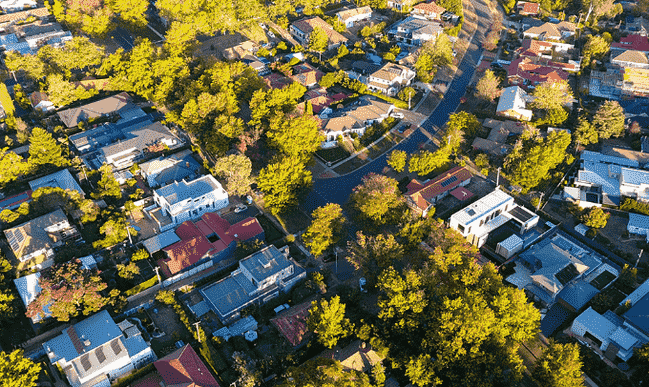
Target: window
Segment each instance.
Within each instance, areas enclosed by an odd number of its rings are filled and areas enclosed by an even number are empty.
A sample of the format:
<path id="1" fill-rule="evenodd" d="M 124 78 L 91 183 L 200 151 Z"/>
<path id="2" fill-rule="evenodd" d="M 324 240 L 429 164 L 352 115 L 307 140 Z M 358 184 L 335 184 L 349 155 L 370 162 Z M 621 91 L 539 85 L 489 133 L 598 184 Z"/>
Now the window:
<path id="1" fill-rule="evenodd" d="M 458 224 L 458 226 L 457 226 L 459 231 L 462 233 L 464 233 L 465 229 L 463 225 Z"/>

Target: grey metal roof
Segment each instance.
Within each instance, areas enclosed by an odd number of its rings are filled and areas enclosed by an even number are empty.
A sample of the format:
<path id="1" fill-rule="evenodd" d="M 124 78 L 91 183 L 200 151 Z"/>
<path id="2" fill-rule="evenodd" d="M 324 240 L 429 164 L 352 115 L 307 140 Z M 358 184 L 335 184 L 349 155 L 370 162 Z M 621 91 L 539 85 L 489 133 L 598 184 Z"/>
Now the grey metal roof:
<path id="1" fill-rule="evenodd" d="M 217 310 L 220 316 L 226 317 L 251 300 L 244 288 L 233 277 L 229 276 L 217 282 L 202 289 L 201 292 Z"/>
<path id="2" fill-rule="evenodd" d="M 222 189 L 221 184 L 211 175 L 206 175 L 189 182 L 182 181 L 174 183 L 161 188 L 154 192 L 159 196 L 164 197 L 167 202 L 171 205 L 181 202 L 188 199 L 200 197 L 210 192 Z"/>
<path id="3" fill-rule="evenodd" d="M 612 164 L 616 164 L 622 166 L 637 168 L 639 167 L 638 161 L 619 157 L 606 155 L 596 152 L 584 150 L 581 155 L 581 160 L 601 163 Z"/>
<path id="4" fill-rule="evenodd" d="M 567 285 L 556 297 L 563 300 L 577 311 L 584 307 L 593 297 L 600 293 L 596 288 L 588 283 L 582 281 L 582 282 L 575 283 Z"/>
<path id="5" fill-rule="evenodd" d="M 258 282 L 262 282 L 266 279 L 291 266 L 291 263 L 273 244 L 252 255 L 241 260 L 240 265 L 246 269 Z"/>
<path id="6" fill-rule="evenodd" d="M 30 181 L 29 184 L 33 191 L 43 187 L 56 187 L 61 188 L 65 190 L 73 190 L 85 195 L 83 190 L 71 174 L 68 169 L 64 169 L 59 171 L 43 177 Z"/>
<path id="7" fill-rule="evenodd" d="M 161 250 L 166 247 L 170 246 L 175 243 L 181 240 L 175 232 L 176 231 L 172 229 L 156 235 L 144 241 L 143 244 L 146 250 L 151 254 Z"/>
<path id="8" fill-rule="evenodd" d="M 628 227 L 634 227 L 646 230 L 649 230 L 649 216 L 641 215 L 639 214 L 629 213 L 629 218 Z"/>
<path id="9" fill-rule="evenodd" d="M 128 130 L 124 133 L 125 139 L 113 144 L 105 146 L 101 149 L 105 157 L 109 157 L 116 154 L 132 148 L 142 152 L 150 146 L 158 144 L 163 139 L 171 138 L 180 141 L 167 127 L 158 122 L 154 122 L 142 127 L 135 128 Z"/>
<path id="10" fill-rule="evenodd" d="M 646 335 L 649 335 L 649 294 L 648 294 L 634 304 L 633 307 L 624 313 L 623 317 L 634 326 Z"/>

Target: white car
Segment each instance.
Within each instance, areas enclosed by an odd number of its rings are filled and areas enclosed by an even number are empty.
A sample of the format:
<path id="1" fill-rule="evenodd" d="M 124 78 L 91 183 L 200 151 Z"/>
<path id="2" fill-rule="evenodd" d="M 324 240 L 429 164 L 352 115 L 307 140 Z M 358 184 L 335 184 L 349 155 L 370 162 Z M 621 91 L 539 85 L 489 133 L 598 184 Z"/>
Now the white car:
<path id="1" fill-rule="evenodd" d="M 249 208 L 245 205 L 237 205 L 234 210 L 235 213 L 240 213 L 245 211 Z"/>
<path id="2" fill-rule="evenodd" d="M 274 38 L 276 37 L 274 33 L 270 31 L 267 32 L 269 33 L 267 33 L 270 38 Z"/>
<path id="3" fill-rule="evenodd" d="M 399 112 L 394 112 L 390 115 L 394 118 L 402 119 L 404 118 L 404 114 Z"/>

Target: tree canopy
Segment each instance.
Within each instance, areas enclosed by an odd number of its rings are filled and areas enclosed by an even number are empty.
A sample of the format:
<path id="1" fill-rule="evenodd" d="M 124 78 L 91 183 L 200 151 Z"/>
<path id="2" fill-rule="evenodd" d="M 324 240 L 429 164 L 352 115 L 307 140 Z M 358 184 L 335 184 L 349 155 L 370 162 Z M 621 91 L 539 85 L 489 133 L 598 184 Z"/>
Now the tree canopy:
<path id="1" fill-rule="evenodd" d="M 541 356 L 537 361 L 532 375 L 540 385 L 551 387 L 580 387 L 584 386 L 584 382 L 581 369 L 582 365 L 580 358 L 578 344 L 574 343 L 566 344 L 562 344 L 551 341 L 549 346 L 543 352 Z"/>
<path id="2" fill-rule="evenodd" d="M 402 172 L 405 168 L 407 164 L 408 159 L 408 155 L 405 151 L 397 150 L 393 150 L 389 155 L 387 161 L 388 165 L 394 169 L 398 173 Z"/>
<path id="3" fill-rule="evenodd" d="M 305 244 L 313 255 L 317 257 L 340 239 L 345 220 L 340 205 L 334 203 L 330 203 L 313 211 L 312 216 L 313 220 L 302 236 Z"/>
<path id="4" fill-rule="evenodd" d="M 299 366 L 290 368 L 287 372 L 286 378 L 283 383 L 279 384 L 279 387 L 372 387 L 368 376 L 362 372 L 343 368 L 342 364 L 338 361 L 321 357 L 310 360 Z"/>
<path id="5" fill-rule="evenodd" d="M 403 204 L 397 181 L 382 175 L 371 173 L 362 178 L 362 184 L 354 188 L 352 195 L 352 200 L 361 214 L 377 224 L 383 224 L 396 215 L 395 210 Z"/>
<path id="6" fill-rule="evenodd" d="M 345 316 L 345 304 L 341 303 L 339 296 L 334 296 L 328 302 L 325 298 L 318 301 L 313 301 L 307 320 L 307 324 L 310 330 L 316 333 L 318 342 L 330 349 L 336 345 L 339 339 L 350 335 L 353 331 L 353 326 Z"/>
<path id="7" fill-rule="evenodd" d="M 265 168 L 260 171 L 258 179 L 258 186 L 261 191 L 265 193 L 264 199 L 265 205 L 269 207 L 273 213 L 280 213 L 288 207 L 295 205 L 297 201 L 298 190 L 303 187 L 311 184 L 312 178 L 311 174 L 298 159 L 291 157 L 284 157 L 280 161 L 270 164 Z"/>
<path id="8" fill-rule="evenodd" d="M 479 98 L 485 101 L 492 102 L 500 96 L 501 92 L 500 85 L 500 81 L 496 75 L 492 71 L 488 69 L 481 78 L 476 85 L 475 95 Z"/>
<path id="9" fill-rule="evenodd" d="M 619 137 L 624 135 L 625 131 L 625 119 L 624 110 L 617 101 L 610 100 L 602 102 L 593 118 L 592 124 L 597 131 L 600 139 L 608 139 L 612 137 Z"/>
<path id="10" fill-rule="evenodd" d="M 32 169 L 35 169 L 41 166 L 50 165 L 60 167 L 69 165 L 68 158 L 64 157 L 62 148 L 48 131 L 37 127 L 32 130 L 32 134 L 29 140 L 29 163 Z"/>
<path id="11" fill-rule="evenodd" d="M 0 385 L 10 387 L 36 387 L 38 376 L 41 370 L 41 364 L 33 362 L 33 361 L 23 356 L 24 351 L 20 348 L 9 353 L 5 352 L 0 352 Z"/>
<path id="12" fill-rule="evenodd" d="M 605 212 L 599 207 L 592 207 L 591 209 L 582 215 L 581 219 L 584 224 L 588 227 L 598 229 L 606 227 L 607 222 L 610 217 L 610 213 Z"/>
<path id="13" fill-rule="evenodd" d="M 217 160 L 214 166 L 214 173 L 225 178 L 226 180 L 226 191 L 231 195 L 244 195 L 250 190 L 250 186 L 253 180 L 251 176 L 252 170 L 252 163 L 250 159 L 244 155 L 228 155 Z"/>
<path id="14" fill-rule="evenodd" d="M 69 262 L 53 266 L 42 271 L 39 285 L 42 289 L 36 299 L 29 304 L 26 315 L 31 318 L 39 315 L 44 316 L 44 308 L 48 309 L 52 317 L 60 321 L 67 321 L 81 314 L 87 316 L 100 310 L 108 301 L 100 294 L 107 286 L 100 278 L 97 271 L 83 269 L 80 260 L 74 260 Z"/>

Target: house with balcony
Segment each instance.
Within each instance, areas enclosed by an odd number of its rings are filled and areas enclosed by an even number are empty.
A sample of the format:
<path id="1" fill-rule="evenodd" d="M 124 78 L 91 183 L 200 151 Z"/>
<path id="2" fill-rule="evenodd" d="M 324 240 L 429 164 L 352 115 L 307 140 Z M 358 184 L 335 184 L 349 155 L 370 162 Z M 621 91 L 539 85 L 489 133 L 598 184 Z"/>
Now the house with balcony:
<path id="1" fill-rule="evenodd" d="M 503 90 L 499 99 L 496 110 L 496 114 L 500 116 L 512 118 L 524 121 L 531 121 L 533 114 L 532 110 L 526 109 L 526 105 L 530 100 L 526 92 L 521 88 L 517 86 L 511 86 Z"/>
<path id="2" fill-rule="evenodd" d="M 227 193 L 219 182 L 211 175 L 205 175 L 190 181 L 181 180 L 158 189 L 154 191 L 153 196 L 154 201 L 157 207 L 150 210 L 150 214 L 157 222 L 161 231 L 165 231 L 185 221 L 197 218 L 208 212 L 213 212 L 228 206 L 229 202 Z"/>
<path id="3" fill-rule="evenodd" d="M 357 103 L 349 107 L 339 110 L 324 118 L 321 131 L 325 137 L 322 147 L 328 147 L 335 146 L 338 136 L 348 136 L 354 133 L 361 137 L 365 132 L 366 128 L 375 123 L 379 123 L 390 116 L 395 106 L 366 96 L 359 99 Z"/>
<path id="4" fill-rule="evenodd" d="M 8 242 L 16 258 L 21 262 L 26 262 L 35 258 L 43 258 L 42 268 L 52 264 L 56 248 L 64 245 L 66 241 L 73 241 L 80 240 L 81 236 L 75 226 L 71 224 L 63 211 L 59 209 L 48 214 L 36 218 L 15 227 L 3 230 Z"/>
<path id="5" fill-rule="evenodd" d="M 155 370 L 137 381 L 130 384 L 131 387 L 193 387 L 220 387 L 214 376 L 210 373 L 209 368 L 201 359 L 190 344 L 187 344 L 154 363 Z"/>
<path id="6" fill-rule="evenodd" d="M 632 34 L 621 38 L 619 42 L 611 42 L 611 55 L 617 55 L 623 51 L 630 50 L 639 51 L 649 55 L 649 38 L 645 35 L 636 34 Z"/>
<path id="7" fill-rule="evenodd" d="M 622 196 L 627 196 L 640 201 L 649 201 L 649 171 L 641 169 L 638 161 L 614 156 L 610 156 L 595 152 L 584 150 L 581 155 L 579 169 L 571 179 L 571 184 L 564 187 L 563 198 L 586 208 L 590 207 L 606 205 L 618 206 Z"/>
<path id="8" fill-rule="evenodd" d="M 73 176 L 71 174 L 68 169 L 63 169 L 59 171 L 28 182 L 32 191 L 32 192 L 44 187 L 59 188 L 78 192 L 82 197 L 86 196 L 84 192 Z"/>
<path id="9" fill-rule="evenodd" d="M 416 75 L 416 73 L 408 67 L 393 63 L 387 63 L 382 67 L 369 75 L 367 85 L 370 90 L 380 92 L 388 96 L 396 96 L 400 89 L 411 84 Z"/>
<path id="10" fill-rule="evenodd" d="M 622 68 L 630 68 L 649 69 L 649 58 L 647 53 L 641 51 L 631 50 L 626 50 L 617 55 L 612 55 L 611 60 L 611 64 L 618 66 Z"/>
<path id="11" fill-rule="evenodd" d="M 514 221 L 518 229 L 519 233 L 523 234 L 537 225 L 539 221 L 539 216 L 520 206 L 514 202 L 514 198 L 503 192 L 497 187 L 494 191 L 452 215 L 449 220 L 449 226 L 457 231 L 471 243 L 479 247 L 483 246 L 486 242 L 490 232 L 510 221 Z"/>
<path id="12" fill-rule="evenodd" d="M 336 48 L 342 44 L 346 44 L 348 39 L 333 29 L 333 27 L 317 16 L 309 18 L 302 19 L 292 23 L 289 27 L 290 34 L 304 47 L 308 47 L 311 34 L 316 27 L 322 28 L 328 37 L 328 49 Z"/>
<path id="13" fill-rule="evenodd" d="M 273 244 L 239 261 L 239 267 L 227 277 L 212 284 L 206 286 L 199 291 L 209 309 L 215 312 L 223 324 L 228 324 L 238 319 L 241 311 L 246 307 L 253 304 L 263 304 L 278 296 L 280 292 L 287 292 L 300 280 L 306 278 L 306 271 L 289 256 L 288 247 L 277 249 Z"/>
<path id="14" fill-rule="evenodd" d="M 429 41 L 435 41 L 440 34 L 443 33 L 443 27 L 439 22 L 429 20 L 422 16 L 415 15 L 413 16 L 409 16 L 405 19 L 393 25 L 392 27 L 388 32 L 389 37 L 399 42 L 409 46 L 420 46 Z"/>
<path id="15" fill-rule="evenodd" d="M 569 75 L 566 69 L 571 71 L 580 69 L 577 63 L 565 63 L 548 61 L 542 58 L 521 56 L 510 63 L 507 69 L 507 78 L 510 85 L 520 86 L 526 88 L 532 88 L 540 84 L 547 82 L 558 82 L 567 81 Z"/>
<path id="16" fill-rule="evenodd" d="M 546 41 L 550 40 L 561 41 L 569 38 L 575 35 L 576 29 L 576 24 L 566 21 L 562 21 L 557 23 L 546 22 L 540 26 L 534 26 L 527 29 L 523 32 L 524 38 L 535 39 Z"/>
<path id="17" fill-rule="evenodd" d="M 344 24 L 346 28 L 350 28 L 354 26 L 354 24 L 361 21 L 365 21 L 371 19 L 372 15 L 372 9 L 368 6 L 362 6 L 364 7 L 359 7 L 345 10 L 337 12 L 336 15 L 339 21 Z"/>
<path id="18" fill-rule="evenodd" d="M 139 165 L 140 169 L 139 174 L 146 180 L 150 187 L 154 188 L 167 185 L 176 181 L 193 180 L 198 176 L 201 165 L 194 159 L 192 150 L 185 150 L 166 157 L 159 157 Z"/>
<path id="19" fill-rule="evenodd" d="M 127 320 L 117 324 L 105 309 L 63 330 L 60 335 L 42 344 L 52 365 L 58 365 L 72 387 L 110 387 L 113 380 L 158 359 L 155 354 L 143 337 L 137 326 Z"/>

